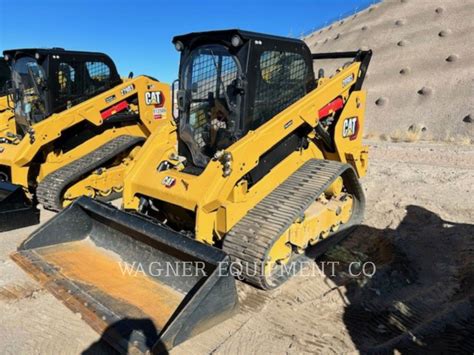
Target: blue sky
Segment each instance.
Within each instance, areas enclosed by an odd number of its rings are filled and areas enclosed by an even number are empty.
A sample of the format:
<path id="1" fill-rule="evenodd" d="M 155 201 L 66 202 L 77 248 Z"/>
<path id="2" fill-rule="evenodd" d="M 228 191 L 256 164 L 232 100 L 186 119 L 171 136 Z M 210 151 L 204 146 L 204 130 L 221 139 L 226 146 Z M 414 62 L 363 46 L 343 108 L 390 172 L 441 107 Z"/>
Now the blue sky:
<path id="1" fill-rule="evenodd" d="M 218 29 L 237 28 L 279 35 L 296 37 L 315 28 L 319 28 L 356 9 L 363 9 L 375 0 L 258 0 L 221 1 L 199 0 L 135 0 L 0 0 L 0 50 L 16 48 L 35 47 L 62 47 L 67 49 L 97 51 L 105 52 L 113 58 L 121 75 L 126 75 L 131 71 L 137 74 L 148 74 L 168 83 L 176 78 L 179 58 L 171 43 L 172 36 L 189 32 Z"/>

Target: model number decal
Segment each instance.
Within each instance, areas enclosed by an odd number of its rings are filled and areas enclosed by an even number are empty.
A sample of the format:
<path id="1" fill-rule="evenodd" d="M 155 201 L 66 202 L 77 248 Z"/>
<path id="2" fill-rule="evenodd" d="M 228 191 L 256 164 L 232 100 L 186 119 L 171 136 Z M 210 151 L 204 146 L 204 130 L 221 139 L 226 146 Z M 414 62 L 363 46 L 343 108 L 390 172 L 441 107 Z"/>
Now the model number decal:
<path id="1" fill-rule="evenodd" d="M 167 112 L 166 108 L 160 107 L 156 107 L 154 108 L 153 109 L 153 115 L 154 119 L 160 119 L 164 118 Z"/>
<path id="2" fill-rule="evenodd" d="M 135 86 L 132 84 L 127 86 L 121 90 L 121 95 L 123 96 L 129 93 L 135 89 Z"/>
<path id="3" fill-rule="evenodd" d="M 354 78 L 354 74 L 352 74 L 343 79 L 342 84 L 343 87 L 345 87 L 350 84 L 353 80 Z"/>
<path id="4" fill-rule="evenodd" d="M 344 120 L 343 125 L 342 136 L 345 138 L 350 138 L 350 140 L 354 140 L 357 136 L 358 132 L 358 121 L 357 117 L 351 117 Z"/>
<path id="5" fill-rule="evenodd" d="M 164 100 L 163 95 L 161 91 L 153 91 L 149 92 L 145 92 L 145 103 L 148 105 L 155 105 L 162 106 L 164 102 Z"/>

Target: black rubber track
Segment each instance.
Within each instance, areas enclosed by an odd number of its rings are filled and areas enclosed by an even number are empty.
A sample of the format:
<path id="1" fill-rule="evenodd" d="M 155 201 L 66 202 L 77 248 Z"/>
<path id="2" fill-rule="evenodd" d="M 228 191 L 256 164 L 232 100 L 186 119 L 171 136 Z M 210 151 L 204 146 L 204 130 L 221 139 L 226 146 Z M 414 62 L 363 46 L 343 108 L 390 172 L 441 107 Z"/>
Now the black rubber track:
<path id="1" fill-rule="evenodd" d="M 74 183 L 80 180 L 98 168 L 106 166 L 107 163 L 125 151 L 143 142 L 145 138 L 126 135 L 122 135 L 108 142 L 92 152 L 70 163 L 48 175 L 39 183 L 36 190 L 36 194 L 38 201 L 46 209 L 54 211 L 59 211 L 63 209 L 63 195 L 66 189 Z"/>
<path id="2" fill-rule="evenodd" d="M 342 238 L 352 227 L 361 223 L 365 204 L 365 198 L 354 169 L 349 165 L 334 161 L 313 159 L 308 161 L 298 170 L 253 208 L 228 232 L 224 239 L 223 248 L 231 257 L 233 261 L 243 266 L 239 271 L 244 280 L 262 289 L 272 289 L 284 282 L 290 276 L 279 273 L 281 276 L 265 277 L 263 268 L 270 248 L 298 217 L 303 216 L 305 211 L 332 183 L 339 175 L 343 178 L 345 189 L 353 196 L 354 202 L 352 216 L 346 224 L 340 226 L 339 230 L 324 241 L 315 245 L 319 255 L 330 247 L 329 241 L 339 242 Z"/>

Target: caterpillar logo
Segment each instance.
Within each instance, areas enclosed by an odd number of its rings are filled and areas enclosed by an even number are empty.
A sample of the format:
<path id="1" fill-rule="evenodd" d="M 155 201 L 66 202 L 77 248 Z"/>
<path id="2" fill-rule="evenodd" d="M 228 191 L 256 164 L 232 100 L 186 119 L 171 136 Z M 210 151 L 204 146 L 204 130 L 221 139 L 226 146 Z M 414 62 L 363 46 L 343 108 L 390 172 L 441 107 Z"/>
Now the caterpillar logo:
<path id="1" fill-rule="evenodd" d="M 344 120 L 343 125 L 342 136 L 345 138 L 349 137 L 351 139 L 349 140 L 354 140 L 357 136 L 359 128 L 358 120 L 357 117 L 351 117 Z"/>
<path id="2" fill-rule="evenodd" d="M 164 104 L 164 100 L 163 95 L 161 91 L 157 91 L 153 92 L 145 92 L 145 103 L 148 105 L 154 105 L 161 106 Z"/>

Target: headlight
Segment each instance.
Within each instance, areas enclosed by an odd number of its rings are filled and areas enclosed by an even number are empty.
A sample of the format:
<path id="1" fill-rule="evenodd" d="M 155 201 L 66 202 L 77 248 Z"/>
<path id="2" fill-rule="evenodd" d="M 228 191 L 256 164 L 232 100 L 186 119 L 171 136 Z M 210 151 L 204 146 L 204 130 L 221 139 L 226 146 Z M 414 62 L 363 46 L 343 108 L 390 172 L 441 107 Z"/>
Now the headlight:
<path id="1" fill-rule="evenodd" d="M 240 36 L 236 35 L 235 35 L 231 38 L 231 42 L 232 46 L 236 47 L 240 46 L 243 42 Z"/>
<path id="2" fill-rule="evenodd" d="M 175 45 L 175 49 L 180 52 L 181 51 L 184 49 L 184 46 L 182 42 L 180 41 L 176 41 Z"/>

